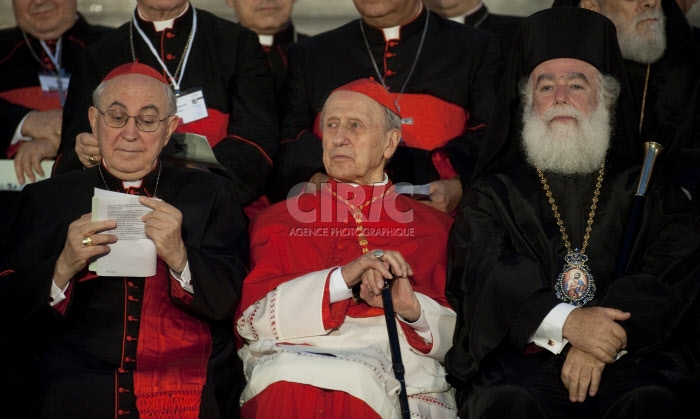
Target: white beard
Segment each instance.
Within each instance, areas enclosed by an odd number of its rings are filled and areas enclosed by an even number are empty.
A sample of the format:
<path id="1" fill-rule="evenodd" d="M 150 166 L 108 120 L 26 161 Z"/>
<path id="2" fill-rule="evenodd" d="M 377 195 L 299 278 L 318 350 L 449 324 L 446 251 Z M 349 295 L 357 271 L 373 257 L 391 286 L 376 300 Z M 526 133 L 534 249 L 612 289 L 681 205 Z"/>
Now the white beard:
<path id="1" fill-rule="evenodd" d="M 619 14 L 615 13 L 610 14 L 609 17 L 614 23 L 616 27 L 618 41 L 622 55 L 625 59 L 644 64 L 649 64 L 658 61 L 663 55 L 666 48 L 665 17 L 664 13 L 660 10 L 646 10 L 638 15 L 631 24 L 622 20 Z M 655 17 L 657 21 L 653 23 L 646 23 L 641 27 L 636 26 L 641 21 Z"/>
<path id="2" fill-rule="evenodd" d="M 539 117 L 534 113 L 534 108 L 531 104 L 527 104 L 523 116 L 522 144 L 528 163 L 541 170 L 562 175 L 574 175 L 587 174 L 599 169 L 603 163 L 609 146 L 611 129 L 610 118 L 610 112 L 601 100 L 597 106 L 587 117 L 570 105 L 556 105 L 547 110 L 543 116 Z M 576 118 L 577 123 L 549 122 L 556 116 L 567 116 Z"/>

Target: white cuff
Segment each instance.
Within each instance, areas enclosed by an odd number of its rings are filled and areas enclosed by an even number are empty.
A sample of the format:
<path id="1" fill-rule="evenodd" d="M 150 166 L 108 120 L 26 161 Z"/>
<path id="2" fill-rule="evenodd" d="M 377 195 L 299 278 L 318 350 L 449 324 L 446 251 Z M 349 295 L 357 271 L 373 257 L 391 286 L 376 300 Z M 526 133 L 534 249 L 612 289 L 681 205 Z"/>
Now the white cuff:
<path id="1" fill-rule="evenodd" d="M 544 319 L 532 337 L 530 341 L 554 354 L 559 354 L 568 342 L 562 335 L 563 326 L 570 312 L 578 307 L 565 303 L 560 303 L 551 310 Z"/>
<path id="2" fill-rule="evenodd" d="M 421 310 L 421 314 L 418 320 L 412 323 L 408 322 L 401 316 L 397 314 L 399 320 L 408 325 L 422 338 L 428 343 L 432 343 L 432 335 L 429 324 L 423 310 Z"/>
<path id="3" fill-rule="evenodd" d="M 10 143 L 10 145 L 14 145 L 20 141 L 29 141 L 34 139 L 30 137 L 26 137 L 21 134 L 23 126 L 26 120 L 29 115 L 29 113 L 28 112 L 20 122 L 17 127 Z"/>
<path id="4" fill-rule="evenodd" d="M 50 298 L 49 303 L 51 307 L 55 306 L 57 304 L 66 299 L 65 292 L 70 285 L 70 280 L 63 289 L 59 288 L 52 280 L 52 285 L 50 293 Z"/>
<path id="5" fill-rule="evenodd" d="M 348 299 L 352 297 L 352 289 L 347 287 L 347 285 L 342 275 L 342 271 L 340 267 L 336 267 L 331 273 L 329 281 L 329 285 L 330 303 L 333 303 Z"/>
<path id="6" fill-rule="evenodd" d="M 181 285 L 184 290 L 194 295 L 194 290 L 191 284 L 191 273 L 189 269 L 189 262 L 186 262 L 186 265 L 182 272 L 178 275 L 171 268 L 170 271 L 173 276 Z"/>

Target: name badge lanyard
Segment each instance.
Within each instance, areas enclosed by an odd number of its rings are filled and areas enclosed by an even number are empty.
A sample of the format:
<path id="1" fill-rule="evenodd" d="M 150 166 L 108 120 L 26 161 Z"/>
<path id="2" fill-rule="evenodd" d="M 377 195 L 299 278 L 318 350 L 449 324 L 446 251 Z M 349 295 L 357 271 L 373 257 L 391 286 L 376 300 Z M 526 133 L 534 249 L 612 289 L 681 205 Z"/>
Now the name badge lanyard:
<path id="1" fill-rule="evenodd" d="M 57 83 L 60 102 L 61 107 L 64 107 L 66 92 L 67 88 L 64 88 L 63 83 L 63 77 L 65 73 L 61 66 L 62 37 L 57 40 L 56 46 L 56 50 L 55 54 L 52 54 L 50 49 L 44 40 L 41 40 L 40 43 L 43 49 L 51 61 L 54 65 L 57 71 Z"/>
<path id="2" fill-rule="evenodd" d="M 65 71 L 61 68 L 62 46 L 62 36 L 57 40 L 56 47 L 56 52 L 54 55 L 44 40 L 40 40 L 40 43 L 43 49 L 55 67 L 56 69 L 56 79 L 60 103 L 60 107 L 64 107 L 67 85 L 64 89 L 63 82 L 63 78 L 65 75 Z M 32 47 L 30 42 L 26 34 L 26 32 L 22 31 L 26 43 L 30 50 L 30 51 L 39 64 L 43 64 L 41 60 Z"/>
<path id="3" fill-rule="evenodd" d="M 138 24 L 135 9 L 132 20 L 134 26 L 143 40 L 147 45 L 158 62 L 171 81 L 172 86 L 176 95 L 180 95 L 180 85 L 184 76 L 185 70 L 197 28 L 197 15 L 196 10 L 193 6 L 193 15 L 192 28 L 184 51 L 184 55 L 175 73 L 176 77 L 179 69 L 180 71 L 179 78 L 177 79 L 172 75 L 151 42 Z M 133 44 L 132 46 L 132 52 L 134 51 Z"/>

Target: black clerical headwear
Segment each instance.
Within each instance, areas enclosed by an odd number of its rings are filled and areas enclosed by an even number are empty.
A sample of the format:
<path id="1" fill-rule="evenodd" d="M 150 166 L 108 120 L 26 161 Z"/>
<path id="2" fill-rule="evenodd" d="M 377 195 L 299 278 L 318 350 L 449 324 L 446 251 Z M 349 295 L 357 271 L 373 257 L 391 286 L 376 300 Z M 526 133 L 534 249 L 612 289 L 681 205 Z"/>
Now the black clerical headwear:
<path id="1" fill-rule="evenodd" d="M 637 142 L 636 125 L 638 118 L 635 114 L 632 99 L 625 75 L 623 61 L 618 46 L 615 27 L 609 19 L 598 13 L 576 7 L 557 7 L 537 12 L 525 19 L 521 24 L 514 40 L 512 52 L 490 123 L 487 135 L 478 160 L 474 178 L 524 160 L 521 150 L 521 106 L 518 85 L 520 81 L 529 76 L 533 69 L 542 62 L 557 58 L 573 58 L 588 62 L 604 74 L 613 76 L 622 84 L 616 115 L 616 128 L 608 158 L 617 164 L 626 165 L 634 161 L 640 161 L 642 151 Z"/>

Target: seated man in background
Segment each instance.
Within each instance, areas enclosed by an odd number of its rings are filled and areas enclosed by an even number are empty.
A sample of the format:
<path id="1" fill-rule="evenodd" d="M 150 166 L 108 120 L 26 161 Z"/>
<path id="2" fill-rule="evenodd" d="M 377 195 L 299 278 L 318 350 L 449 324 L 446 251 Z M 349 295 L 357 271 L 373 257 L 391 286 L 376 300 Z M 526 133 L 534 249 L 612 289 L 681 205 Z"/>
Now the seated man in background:
<path id="1" fill-rule="evenodd" d="M 696 417 L 697 386 L 690 377 L 698 371 L 697 333 L 700 286 L 700 218 L 684 192 L 657 168 L 649 185 L 631 241 L 625 238 L 640 173 L 641 153 L 634 108 L 612 22 L 602 15 L 579 8 L 563 7 L 544 10 L 527 18 L 518 33 L 487 139 L 469 190 L 451 233 L 447 296 L 459 316 L 453 345 L 446 357 L 446 367 L 457 390 L 460 418 L 623 418 Z"/>
<path id="2" fill-rule="evenodd" d="M 41 167 L 41 160 L 55 159 L 61 139 L 62 109 L 70 78 L 77 64 L 77 55 L 86 47 L 111 32 L 111 28 L 91 25 L 78 13 L 76 0 L 56 0 L 39 2 L 31 0 L 12 0 L 12 7 L 17 27 L 0 30 L 0 123 L 0 159 L 14 159 L 15 173 L 20 184 L 48 176 Z M 5 241 L 6 228 L 19 197 L 16 191 L 0 191 L 0 242 Z"/>
<path id="3" fill-rule="evenodd" d="M 242 388 L 243 377 L 236 356 L 231 325 L 247 263 L 248 244 L 245 219 L 230 181 L 202 170 L 190 169 L 161 162 L 158 156 L 177 125 L 175 97 L 164 77 L 149 66 L 130 62 L 111 71 L 95 91 L 89 118 L 103 158 L 98 166 L 30 184 L 23 190 L 19 210 L 9 241 L 13 246 L 0 262 L 0 285 L 12 306 L 13 323 L 8 330 L 19 334 L 6 349 L 15 352 L 24 345 L 28 346 L 30 362 L 16 366 L 28 392 L 31 414 L 43 417 L 127 417 L 230 418 L 238 413 L 236 393 Z M 140 195 L 139 203 L 153 210 L 142 217 L 146 236 L 154 242 L 157 255 L 156 275 L 147 277 L 99 276 L 88 270 L 88 262 L 109 252 L 117 237 L 111 232 L 120 220 L 91 221 L 91 202 L 95 188 Z"/>
<path id="4" fill-rule="evenodd" d="M 399 112 L 390 95 L 379 83 L 364 78 L 334 90 L 323 108 L 323 161 L 330 179 L 320 188 L 277 204 L 260 213 L 251 226 L 252 270 L 244 281 L 243 296 L 236 318 L 236 330 L 244 346 L 239 350 L 248 381 L 242 399 L 242 416 L 263 418 L 312 417 L 317 413 L 334 418 L 399 418 L 399 383 L 394 377 L 381 294 L 385 279 L 395 278 L 391 284 L 391 297 L 400 335 L 398 341 L 405 366 L 408 403 L 412 415 L 447 418 L 456 416 L 453 393 L 446 381 L 441 360 L 451 344 L 455 312 L 445 303 L 444 290 L 447 236 L 452 220 L 449 216 L 403 195 L 397 195 L 383 168 L 396 149 L 401 134 Z"/>
<path id="5" fill-rule="evenodd" d="M 293 187 L 305 181 L 318 188 L 329 176 L 324 170 L 319 127 L 320 111 L 333 88 L 358 79 L 371 77 L 382 84 L 394 99 L 402 114 L 402 139 L 386 169 L 393 182 L 427 185 L 429 198 L 420 201 L 449 214 L 457 207 L 463 191 L 461 180 L 471 176 L 504 68 L 498 39 L 495 35 L 447 20 L 427 9 L 420 0 L 353 0 L 360 18 L 334 29 L 298 42 L 289 49 L 289 66 L 281 99 L 281 140 L 268 196 L 272 202 L 280 201 L 297 192 Z"/>
<path id="6" fill-rule="evenodd" d="M 238 22 L 256 33 L 266 55 L 272 71 L 276 79 L 276 85 L 278 92 L 281 87 L 287 68 L 287 51 L 290 45 L 309 36 L 297 32 L 291 19 L 292 9 L 297 0 L 226 0 L 227 5 L 233 8 Z"/>
<path id="7" fill-rule="evenodd" d="M 31 181 L 35 181 L 35 173 L 45 176 L 39 164 L 42 159 L 53 159 L 56 155 L 61 137 L 62 108 L 71 75 L 76 65 L 76 57 L 86 47 L 111 32 L 112 28 L 91 25 L 78 13 L 76 0 L 59 0 L 40 2 L 28 0 L 12 0 L 12 6 L 17 26 L 0 31 L 0 72 L 3 76 L 0 89 L 0 155 L 4 158 L 14 158 L 18 178 L 23 184 L 25 176 Z"/>
<path id="8" fill-rule="evenodd" d="M 153 67 L 167 79 L 178 97 L 178 114 L 181 120 L 175 132 L 199 134 L 206 137 L 218 161 L 229 170 L 224 173 L 233 180 L 241 202 L 245 206 L 261 197 L 279 139 L 273 77 L 255 33 L 235 23 L 194 7 L 189 0 L 173 0 L 165 1 L 137 0 L 132 19 L 118 28 L 109 36 L 87 49 L 81 57 L 79 69 L 74 75 L 67 97 L 63 125 L 63 138 L 53 173 L 62 173 L 96 165 L 101 160 L 96 140 L 91 134 L 86 116 L 90 106 L 89 95 L 111 69 L 122 64 L 136 61 Z"/>

